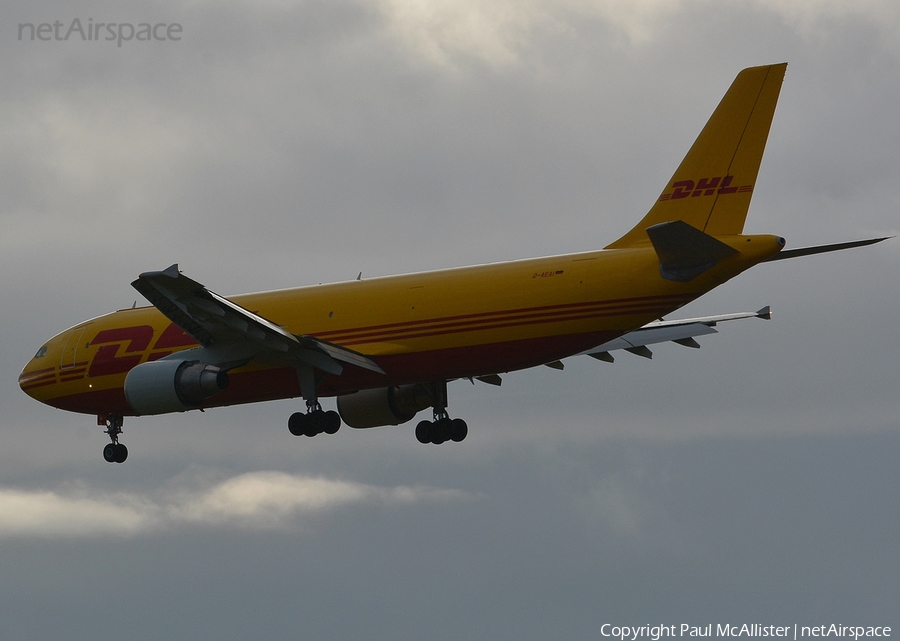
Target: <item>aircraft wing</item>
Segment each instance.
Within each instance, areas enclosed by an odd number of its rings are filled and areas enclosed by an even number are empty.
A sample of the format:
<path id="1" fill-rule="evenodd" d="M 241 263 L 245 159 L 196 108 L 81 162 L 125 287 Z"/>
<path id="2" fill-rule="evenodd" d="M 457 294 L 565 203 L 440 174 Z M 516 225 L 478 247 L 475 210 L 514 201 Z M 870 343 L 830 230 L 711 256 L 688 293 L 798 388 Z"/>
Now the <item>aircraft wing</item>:
<path id="1" fill-rule="evenodd" d="M 369 358 L 359 353 L 310 336 L 299 336 L 219 295 L 180 273 L 176 263 L 165 270 L 143 273 L 131 285 L 160 311 L 193 338 L 219 361 L 242 364 L 257 357 L 268 362 L 305 363 L 337 376 L 343 371 L 341 363 L 350 364 L 383 374 L 382 369 Z"/>
<path id="2" fill-rule="evenodd" d="M 616 350 L 625 350 L 640 356 L 652 359 L 652 353 L 646 345 L 671 341 L 689 347 L 700 348 L 694 337 L 716 333 L 716 325 L 721 322 L 749 318 L 762 318 L 767 320 L 771 318 L 771 308 L 767 306 L 755 312 L 743 312 L 668 321 L 655 321 L 613 340 L 580 353 L 609 362 L 615 360 L 609 352 Z"/>

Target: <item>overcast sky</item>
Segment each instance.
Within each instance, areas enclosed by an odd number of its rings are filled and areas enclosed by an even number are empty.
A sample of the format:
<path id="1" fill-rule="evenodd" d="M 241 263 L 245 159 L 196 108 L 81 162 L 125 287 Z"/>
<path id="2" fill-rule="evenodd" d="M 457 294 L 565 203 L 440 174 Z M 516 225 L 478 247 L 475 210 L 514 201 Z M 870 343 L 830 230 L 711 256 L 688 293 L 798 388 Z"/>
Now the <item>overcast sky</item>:
<path id="1" fill-rule="evenodd" d="M 682 623 L 900 625 L 899 316 L 900 242 L 759 266 L 679 312 L 694 315 L 773 308 L 775 318 L 726 324 L 697 351 L 670 344 L 655 348 L 652 361 L 621 353 L 614 364 L 570 358 L 563 373 L 544 368 L 504 376 L 503 388 L 452 382 L 449 412 L 469 421 L 465 443 L 422 447 L 408 425 L 306 439 L 289 435 L 285 419 L 303 403 L 291 401 L 125 421 L 128 463 L 110 466 L 100 456 L 107 438 L 92 418 L 40 406 L 18 390 L 16 375 L 45 339 L 84 319 L 130 305 L 140 296 L 128 284 L 138 273 L 178 263 L 187 275 L 225 294 L 594 249 L 625 233 L 649 208 L 740 68 L 787 60 L 789 66 L 745 230 L 783 235 L 791 247 L 900 233 L 900 5 L 892 0 L 373 0 L 125 2 L 21 2 L 0 4 L 0 279 L 3 369 L 0 464 L 0 637 L 7 639 L 599 639 L 602 624 Z M 18 25 L 62 22 L 61 36 L 76 17 L 82 23 L 175 24 L 174 41 L 32 40 Z"/>

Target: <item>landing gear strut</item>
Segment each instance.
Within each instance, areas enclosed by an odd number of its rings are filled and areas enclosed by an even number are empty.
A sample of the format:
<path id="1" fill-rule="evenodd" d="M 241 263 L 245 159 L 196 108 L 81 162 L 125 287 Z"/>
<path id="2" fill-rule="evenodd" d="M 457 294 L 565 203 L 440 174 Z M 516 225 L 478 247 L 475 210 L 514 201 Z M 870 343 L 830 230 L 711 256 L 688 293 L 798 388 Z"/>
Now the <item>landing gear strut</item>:
<path id="1" fill-rule="evenodd" d="M 447 405 L 447 381 L 438 381 L 431 384 L 431 393 L 433 401 L 433 421 L 421 421 L 417 426 L 415 432 L 417 440 L 421 443 L 441 444 L 447 441 L 462 442 L 468 434 L 468 428 L 466 422 L 461 419 L 450 419 L 446 409 Z"/>
<path id="2" fill-rule="evenodd" d="M 99 417 L 103 422 L 100 424 L 105 424 L 108 429 L 104 432 L 108 434 L 112 442 L 104 447 L 103 452 L 103 456 L 106 461 L 112 463 L 122 463 L 127 459 L 128 451 L 125 445 L 118 442 L 118 436 L 122 433 L 123 417 L 112 415 L 104 417 Z"/>
<path id="3" fill-rule="evenodd" d="M 307 364 L 298 368 L 298 376 L 302 394 L 307 406 L 306 413 L 298 412 L 291 415 L 288 421 L 288 428 L 291 434 L 297 436 L 304 435 L 311 438 L 321 433 L 333 434 L 337 432 L 342 424 L 339 414 L 333 410 L 324 411 L 318 401 L 316 390 L 317 386 L 314 369 Z"/>

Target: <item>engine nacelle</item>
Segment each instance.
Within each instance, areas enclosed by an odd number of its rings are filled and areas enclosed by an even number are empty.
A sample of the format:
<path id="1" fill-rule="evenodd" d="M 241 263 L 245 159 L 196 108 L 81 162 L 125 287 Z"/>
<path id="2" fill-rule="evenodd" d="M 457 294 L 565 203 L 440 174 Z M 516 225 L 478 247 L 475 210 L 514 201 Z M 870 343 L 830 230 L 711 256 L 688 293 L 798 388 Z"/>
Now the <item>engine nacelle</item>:
<path id="1" fill-rule="evenodd" d="M 401 424 L 410 420 L 420 411 L 432 406 L 433 402 L 427 386 L 422 384 L 414 384 L 403 386 L 362 390 L 352 394 L 337 397 L 337 406 L 344 423 L 354 428 L 366 428 Z"/>
<path id="2" fill-rule="evenodd" d="M 195 361 L 160 360 L 143 363 L 131 369 L 125 379 L 124 392 L 128 403 L 137 415 L 150 415 L 184 411 L 198 407 L 206 399 L 227 388 L 229 381 L 227 373 L 219 367 Z"/>

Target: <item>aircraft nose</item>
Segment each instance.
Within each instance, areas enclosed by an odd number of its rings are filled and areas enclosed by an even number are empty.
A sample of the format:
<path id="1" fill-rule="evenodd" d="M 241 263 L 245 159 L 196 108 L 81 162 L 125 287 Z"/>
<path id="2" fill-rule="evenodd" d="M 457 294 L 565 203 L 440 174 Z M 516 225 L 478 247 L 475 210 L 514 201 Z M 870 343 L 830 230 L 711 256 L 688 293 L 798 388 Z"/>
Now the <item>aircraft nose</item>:
<path id="1" fill-rule="evenodd" d="M 18 382 L 21 390 L 33 398 L 40 400 L 38 390 L 56 382 L 56 368 L 48 364 L 47 355 L 48 348 L 45 344 L 38 351 L 34 358 L 32 358 L 19 375 Z"/>

